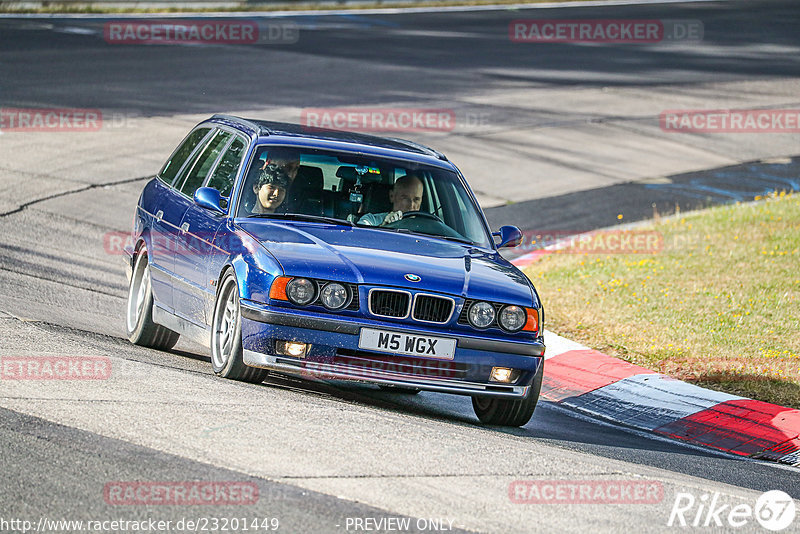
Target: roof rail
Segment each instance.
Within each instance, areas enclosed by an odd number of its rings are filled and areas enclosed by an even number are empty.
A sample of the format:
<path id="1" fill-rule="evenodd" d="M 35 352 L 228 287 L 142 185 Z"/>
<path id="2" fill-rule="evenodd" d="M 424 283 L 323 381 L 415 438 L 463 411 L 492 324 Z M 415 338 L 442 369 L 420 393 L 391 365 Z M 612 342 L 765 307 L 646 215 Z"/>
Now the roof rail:
<path id="1" fill-rule="evenodd" d="M 253 130 L 259 135 L 267 136 L 276 133 L 282 133 L 282 130 L 272 130 L 269 126 L 246 119 L 236 116 L 225 114 L 214 114 L 211 119 L 218 119 L 231 122 L 245 126 Z M 422 144 L 400 138 L 384 137 L 383 139 L 389 140 L 394 142 L 436 158 L 443 161 L 449 161 L 443 153 Z M 296 125 L 286 123 L 286 126 L 294 126 Z"/>
<path id="2" fill-rule="evenodd" d="M 448 161 L 447 157 L 443 153 L 429 147 L 425 145 L 404 139 L 400 138 L 387 138 L 393 141 L 404 144 L 422 151 L 434 156 L 443 161 Z"/>
<path id="3" fill-rule="evenodd" d="M 260 135 L 269 135 L 270 131 L 262 127 L 262 126 L 251 121 L 243 118 L 231 115 L 223 114 L 214 114 L 211 119 L 224 119 L 230 121 L 239 123 L 247 126 L 251 128 Z"/>

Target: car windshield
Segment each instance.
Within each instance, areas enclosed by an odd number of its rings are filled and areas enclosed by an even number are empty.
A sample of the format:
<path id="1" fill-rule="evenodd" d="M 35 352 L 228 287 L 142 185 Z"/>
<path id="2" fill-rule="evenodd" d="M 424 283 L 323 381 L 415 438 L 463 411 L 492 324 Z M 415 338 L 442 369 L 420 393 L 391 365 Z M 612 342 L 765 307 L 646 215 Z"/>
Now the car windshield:
<path id="1" fill-rule="evenodd" d="M 480 211 L 457 174 L 448 170 L 409 161 L 378 158 L 313 149 L 267 145 L 257 147 L 249 165 L 236 213 L 238 217 L 289 218 L 352 225 L 383 231 L 390 231 L 429 235 L 489 248 L 492 242 L 484 225 Z"/>

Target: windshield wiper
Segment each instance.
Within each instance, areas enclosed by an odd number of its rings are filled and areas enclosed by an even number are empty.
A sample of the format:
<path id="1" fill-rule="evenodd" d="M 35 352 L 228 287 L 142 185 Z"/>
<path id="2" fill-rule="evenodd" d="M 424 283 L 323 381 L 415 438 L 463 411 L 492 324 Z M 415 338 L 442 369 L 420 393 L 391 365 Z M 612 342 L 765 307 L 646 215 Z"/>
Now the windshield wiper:
<path id="1" fill-rule="evenodd" d="M 455 237 L 451 236 L 435 235 L 434 236 L 434 237 L 438 237 L 443 239 L 462 243 L 467 244 L 474 246 L 478 245 L 474 242 L 464 238 Z M 428 235 L 432 235 L 434 234 L 425 234 Z"/>
<path id="2" fill-rule="evenodd" d="M 347 220 L 330 217 L 293 213 L 280 214 L 282 213 L 253 213 L 255 214 L 248 215 L 247 218 L 258 218 L 281 219 L 285 219 L 301 221 L 316 222 L 323 222 L 333 224 L 351 226 L 355 226 L 355 224 Z"/>
<path id="3" fill-rule="evenodd" d="M 430 237 L 438 238 L 467 244 L 473 246 L 477 246 L 476 243 L 465 238 L 462 238 L 451 236 L 414 231 L 404 228 L 394 228 L 382 226 L 376 226 L 364 224 L 358 224 L 358 228 L 371 228 L 385 231 Z"/>
<path id="4" fill-rule="evenodd" d="M 354 224 L 359 228 L 364 228 L 375 229 L 383 231 L 387 231 L 397 233 L 413 233 L 409 230 L 404 228 L 396 228 L 384 226 L 378 226 L 367 224 L 359 223 Z"/>
<path id="5" fill-rule="evenodd" d="M 421 232 L 411 232 L 416 235 L 420 235 L 428 237 L 433 237 L 442 239 L 466 244 L 476 246 L 476 243 L 465 238 L 437 234 Z"/>

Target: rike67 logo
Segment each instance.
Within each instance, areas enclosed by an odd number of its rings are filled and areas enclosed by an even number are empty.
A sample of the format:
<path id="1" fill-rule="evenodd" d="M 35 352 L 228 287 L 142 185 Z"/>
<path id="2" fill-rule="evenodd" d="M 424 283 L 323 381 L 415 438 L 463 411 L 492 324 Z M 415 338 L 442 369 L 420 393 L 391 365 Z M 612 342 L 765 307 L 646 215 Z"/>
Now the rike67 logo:
<path id="1" fill-rule="evenodd" d="M 732 504 L 724 501 L 720 493 L 704 494 L 697 498 L 691 493 L 677 492 L 667 524 L 669 526 L 711 528 L 736 528 L 748 526 L 753 529 L 753 519 L 762 527 L 771 531 L 782 531 L 792 524 L 796 515 L 796 506 L 794 501 L 785 491 L 773 490 L 760 495 L 753 506 L 746 503 Z"/>

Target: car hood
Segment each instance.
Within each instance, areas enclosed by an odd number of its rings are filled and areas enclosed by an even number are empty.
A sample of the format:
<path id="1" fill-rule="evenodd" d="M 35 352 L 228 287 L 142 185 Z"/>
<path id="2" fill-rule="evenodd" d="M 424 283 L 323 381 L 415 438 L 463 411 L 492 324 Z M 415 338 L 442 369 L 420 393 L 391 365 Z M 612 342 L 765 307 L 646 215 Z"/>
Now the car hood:
<path id="1" fill-rule="evenodd" d="M 331 224 L 260 220 L 239 222 L 240 227 L 261 242 L 280 263 L 287 275 L 308 277 L 371 285 L 382 285 L 437 292 L 468 298 L 483 299 L 530 306 L 534 297 L 528 280 L 521 272 L 496 252 L 478 249 L 469 245 L 418 235 Z M 417 275 L 420 279 L 416 282 L 408 281 L 406 274 Z"/>

